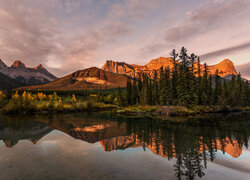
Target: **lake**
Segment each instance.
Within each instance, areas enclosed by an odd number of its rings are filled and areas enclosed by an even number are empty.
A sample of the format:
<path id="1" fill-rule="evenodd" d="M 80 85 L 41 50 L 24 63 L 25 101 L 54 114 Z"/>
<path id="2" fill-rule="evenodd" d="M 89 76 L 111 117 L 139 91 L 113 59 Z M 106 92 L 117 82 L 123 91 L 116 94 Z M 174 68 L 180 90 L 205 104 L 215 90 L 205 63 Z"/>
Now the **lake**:
<path id="1" fill-rule="evenodd" d="M 0 180 L 17 179 L 106 179 L 198 179 L 242 179 L 250 179 L 250 152 L 248 148 L 250 132 L 250 114 L 232 114 L 202 115 L 194 117 L 175 117 L 162 119 L 158 117 L 125 117 L 107 113 L 87 113 L 20 116 L 0 116 Z"/>

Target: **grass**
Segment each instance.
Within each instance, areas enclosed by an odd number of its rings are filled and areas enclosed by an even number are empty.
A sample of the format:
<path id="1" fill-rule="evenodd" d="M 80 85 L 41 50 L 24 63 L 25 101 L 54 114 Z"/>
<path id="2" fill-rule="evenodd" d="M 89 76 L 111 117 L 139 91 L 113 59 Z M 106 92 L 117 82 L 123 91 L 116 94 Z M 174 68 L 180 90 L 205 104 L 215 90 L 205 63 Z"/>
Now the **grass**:
<path id="1" fill-rule="evenodd" d="M 165 116 L 181 116 L 209 113 L 226 113 L 233 112 L 246 111 L 250 111 L 250 107 L 230 107 L 206 106 L 195 106 L 191 107 L 179 106 L 145 106 L 137 105 L 139 106 L 120 107 L 115 111 L 119 114 L 132 115 L 152 114 L 159 114 Z"/>
<path id="2" fill-rule="evenodd" d="M 53 95 L 46 96 L 48 95 L 41 93 L 34 94 L 28 93 L 24 91 L 22 95 L 19 95 L 17 91 L 14 95 L 13 94 L 10 100 L 5 100 L 5 105 L 1 108 L 0 112 L 5 114 L 22 113 L 47 112 L 45 113 L 54 112 L 74 112 L 89 111 L 110 110 L 116 108 L 118 107 L 114 105 L 113 105 L 96 102 L 95 102 L 91 100 L 77 100 L 77 99 L 73 93 L 72 98 L 66 97 L 67 98 L 63 98 L 59 97 L 55 92 Z"/>
<path id="3" fill-rule="evenodd" d="M 151 113 L 156 112 L 159 107 L 157 106 L 151 106 L 145 105 L 147 106 L 138 105 L 136 106 L 120 107 L 116 110 L 117 113 L 124 114 L 136 114 Z"/>

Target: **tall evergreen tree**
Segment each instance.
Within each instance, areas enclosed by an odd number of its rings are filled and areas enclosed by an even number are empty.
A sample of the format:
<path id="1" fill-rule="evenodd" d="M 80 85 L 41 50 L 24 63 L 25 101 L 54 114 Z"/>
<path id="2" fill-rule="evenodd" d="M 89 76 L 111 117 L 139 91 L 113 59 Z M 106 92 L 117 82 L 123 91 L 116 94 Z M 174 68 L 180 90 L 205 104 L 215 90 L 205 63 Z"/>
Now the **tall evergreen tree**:
<path id="1" fill-rule="evenodd" d="M 182 46 L 179 57 L 180 59 L 180 68 L 179 72 L 178 85 L 177 89 L 179 102 L 180 104 L 185 106 L 189 106 L 191 101 L 190 90 L 190 75 L 189 68 L 190 62 L 188 61 L 188 57 L 187 50 L 183 47 Z"/>
<path id="2" fill-rule="evenodd" d="M 203 105 L 207 105 L 208 104 L 209 92 L 209 88 L 208 73 L 207 65 L 205 62 L 204 66 L 204 70 L 202 80 L 202 103 Z"/>
<path id="3" fill-rule="evenodd" d="M 152 87 L 153 85 L 152 94 L 152 103 L 157 105 L 158 103 L 159 105 L 159 92 L 158 79 L 158 75 L 156 69 L 154 72 L 154 79 L 153 83 Z"/>
<path id="4" fill-rule="evenodd" d="M 197 74 L 198 72 L 197 86 L 196 85 L 197 89 L 198 103 L 200 106 L 202 103 L 202 84 L 201 69 L 200 58 L 198 57 L 197 61 L 198 65 Z"/>
<path id="5" fill-rule="evenodd" d="M 229 88 L 230 92 L 229 97 L 230 106 L 236 106 L 236 76 L 234 75 L 232 75 L 232 78 L 230 84 L 230 88 L 229 86 L 230 90 Z"/>
<path id="6" fill-rule="evenodd" d="M 237 82 L 236 89 L 237 87 L 236 92 L 236 105 L 238 106 L 242 106 L 243 104 L 244 99 L 243 84 L 240 72 L 237 76 Z"/>
<path id="7" fill-rule="evenodd" d="M 218 74 L 218 70 L 216 70 L 215 75 L 215 83 L 214 98 L 214 103 L 212 104 L 217 105 L 218 105 L 219 99 L 219 98 L 222 94 L 222 86 L 221 82 L 220 77 Z"/>
<path id="8" fill-rule="evenodd" d="M 148 86 L 149 93 L 148 91 L 148 104 L 150 105 L 154 104 L 152 102 L 153 93 L 152 95 L 152 81 L 149 77 L 148 79 L 149 83 L 148 84 L 149 88 Z"/>
<path id="9" fill-rule="evenodd" d="M 160 100 L 160 104 L 162 105 L 166 105 L 167 101 L 167 95 L 166 86 L 165 82 L 166 84 L 166 80 L 165 77 L 166 79 L 165 73 L 163 67 L 161 67 L 160 70 L 160 83 L 159 81 L 160 85 L 160 98 L 159 96 Z"/>
<path id="10" fill-rule="evenodd" d="M 213 103 L 213 97 L 214 99 L 213 94 L 214 94 L 212 84 L 212 76 L 210 73 L 208 81 L 208 105 L 210 105 L 210 107 Z"/>
<path id="11" fill-rule="evenodd" d="M 245 88 L 244 93 L 245 91 L 244 95 L 245 93 L 244 98 L 244 105 L 246 106 L 250 106 L 250 89 L 248 79 L 245 84 Z"/>
<path id="12" fill-rule="evenodd" d="M 198 103 L 198 96 L 197 79 L 195 75 L 195 69 L 194 64 L 197 58 L 197 56 L 193 53 L 192 53 L 189 58 L 190 60 L 191 67 L 190 68 L 189 77 L 190 81 L 189 85 L 190 91 L 189 95 L 191 98 L 191 104 L 189 105 L 197 105 Z"/>
<path id="13" fill-rule="evenodd" d="M 132 86 L 131 81 L 129 78 L 127 81 L 126 95 L 127 105 L 131 105 L 132 103 Z"/>
<path id="14" fill-rule="evenodd" d="M 118 105 L 123 106 L 125 105 L 122 91 L 120 87 L 118 89 L 117 95 L 117 99 Z"/>
<path id="15" fill-rule="evenodd" d="M 165 76 L 164 80 L 165 80 L 164 86 L 164 90 L 166 94 L 166 103 L 164 104 L 168 105 L 171 105 L 172 103 L 172 90 L 171 86 L 170 73 L 170 69 L 167 67 L 165 70 L 164 76 Z"/>
<path id="16" fill-rule="evenodd" d="M 175 49 L 173 49 L 171 53 L 170 54 L 170 55 L 173 60 L 172 78 L 171 79 L 172 95 L 172 104 L 176 105 L 178 101 L 177 102 L 178 95 L 177 91 L 178 81 L 178 66 L 176 62 L 177 60 L 178 54 L 177 54 Z"/>
<path id="17" fill-rule="evenodd" d="M 190 56 L 191 68 L 190 66 L 192 74 L 194 73 L 194 64 L 197 57 L 193 52 Z"/>
<path id="18" fill-rule="evenodd" d="M 133 80 L 132 91 L 131 104 L 135 105 L 136 104 L 138 103 L 139 99 L 138 91 L 137 84 L 135 76 Z"/>

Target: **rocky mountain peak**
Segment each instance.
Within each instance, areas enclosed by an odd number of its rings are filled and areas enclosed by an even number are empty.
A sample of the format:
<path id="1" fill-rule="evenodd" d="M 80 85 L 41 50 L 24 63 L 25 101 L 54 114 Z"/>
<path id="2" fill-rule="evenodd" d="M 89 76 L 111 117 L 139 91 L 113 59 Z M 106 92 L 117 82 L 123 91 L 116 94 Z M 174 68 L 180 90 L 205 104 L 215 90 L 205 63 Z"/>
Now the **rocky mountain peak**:
<path id="1" fill-rule="evenodd" d="M 224 60 L 219 63 L 219 64 L 229 66 L 234 66 L 233 62 L 229 59 L 224 59 Z"/>
<path id="2" fill-rule="evenodd" d="M 39 65 L 34 68 L 36 69 L 45 69 L 42 64 L 39 64 Z"/>
<path id="3" fill-rule="evenodd" d="M 23 63 L 19 60 L 18 60 L 14 62 L 11 67 L 14 68 L 26 68 L 25 64 Z"/>
<path id="4" fill-rule="evenodd" d="M 56 77 L 45 69 L 40 63 L 37 67 L 32 68 L 26 67 L 24 63 L 19 60 L 17 60 L 9 67 L 3 62 L 0 59 L 0 73 L 1 73 L 9 77 L 9 78 L 17 80 L 17 82 L 18 82 L 25 85 L 25 84 L 30 85 L 37 85 L 49 83 L 49 82 L 54 80 Z"/>
<path id="5" fill-rule="evenodd" d="M 210 66 L 209 69 L 209 70 L 211 74 L 215 74 L 216 70 L 218 70 L 220 76 L 223 77 L 227 75 L 236 75 L 238 74 L 236 70 L 235 69 L 234 65 L 232 61 L 228 59 L 226 59 L 224 60 L 219 63 L 215 65 Z"/>
<path id="6" fill-rule="evenodd" d="M 149 69 L 154 69 L 156 70 L 161 68 L 162 67 L 171 67 L 173 66 L 173 62 L 172 58 L 168 57 L 167 58 L 163 57 L 161 57 L 159 58 L 151 60 L 147 65 L 144 66 L 147 67 Z"/>
<path id="7" fill-rule="evenodd" d="M 0 68 L 7 68 L 7 66 L 0 58 Z"/>
<path id="8" fill-rule="evenodd" d="M 148 74 L 149 77 L 153 78 L 154 76 L 154 70 L 158 71 L 161 67 L 165 68 L 169 66 L 170 70 L 174 68 L 174 61 L 172 58 L 168 57 L 159 57 L 159 58 L 151 60 L 149 63 L 144 66 L 132 64 L 128 64 L 123 62 L 117 62 L 109 60 L 108 60 L 102 68 L 104 70 L 119 74 L 124 74 L 131 77 L 138 77 L 142 74 Z M 215 65 L 208 66 L 209 74 L 214 75 L 218 69 L 219 75 L 219 76 L 223 77 L 227 75 L 237 75 L 234 65 L 232 61 L 228 59 L 226 59 Z M 195 63 L 195 68 L 197 68 L 199 64 Z M 202 71 L 204 67 L 203 65 L 202 65 L 201 66 Z"/>

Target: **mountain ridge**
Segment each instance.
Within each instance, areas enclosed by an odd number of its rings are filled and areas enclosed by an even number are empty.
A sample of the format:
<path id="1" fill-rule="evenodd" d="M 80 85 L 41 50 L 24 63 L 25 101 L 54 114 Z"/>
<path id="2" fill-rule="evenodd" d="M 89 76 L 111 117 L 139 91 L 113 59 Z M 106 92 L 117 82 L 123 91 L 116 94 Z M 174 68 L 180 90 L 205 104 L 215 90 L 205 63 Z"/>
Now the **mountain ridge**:
<path id="1" fill-rule="evenodd" d="M 44 84 L 48 83 L 52 81 L 57 78 L 54 75 L 48 71 L 40 64 L 37 66 L 33 68 L 26 67 L 24 63 L 19 60 L 14 61 L 12 65 L 9 68 L 0 58 L 0 72 L 5 75 L 12 79 L 14 79 L 27 85 L 37 85 Z"/>
<path id="2" fill-rule="evenodd" d="M 161 58 L 151 60 L 150 62 L 143 66 L 134 64 L 128 64 L 124 62 L 116 62 L 111 60 L 107 60 L 102 68 L 92 67 L 85 69 L 76 71 L 70 74 L 57 79 L 47 84 L 43 85 L 25 87 L 20 89 L 52 90 L 71 90 L 94 89 L 109 89 L 121 87 L 126 87 L 128 79 L 132 79 L 134 77 L 140 77 L 140 75 L 144 73 L 147 74 L 150 78 L 154 78 L 154 73 L 156 70 L 159 74 L 160 67 L 169 67 L 170 69 L 174 67 L 174 62 L 171 58 L 159 57 Z M 208 66 L 208 69 L 213 76 L 217 69 L 220 76 L 222 77 L 237 73 L 232 62 L 227 59 L 215 65 Z M 205 70 L 204 69 L 204 65 L 201 65 L 201 71 Z M 39 69 L 42 69 L 42 66 L 39 66 Z M 197 62 L 194 67 L 198 66 Z"/>
<path id="3" fill-rule="evenodd" d="M 32 90 L 30 89 L 43 90 L 71 90 L 92 89 L 109 89 L 121 87 L 126 87 L 128 77 L 126 75 L 113 73 L 108 71 L 106 71 L 96 67 L 93 67 L 82 70 L 79 70 L 73 73 L 55 80 L 50 83 L 44 85 L 32 86 L 22 88 L 20 89 L 25 89 Z"/>
<path id="4" fill-rule="evenodd" d="M 168 67 L 173 70 L 174 65 L 174 61 L 172 58 L 168 57 L 161 57 L 159 58 L 151 60 L 148 64 L 147 64 L 143 66 L 141 65 L 129 64 L 124 62 L 120 62 L 109 60 L 108 59 L 102 67 L 103 68 L 101 69 L 120 74 L 125 74 L 131 77 L 138 77 L 143 73 L 148 74 L 149 78 L 153 78 L 155 69 L 159 74 L 159 70 L 162 66 L 164 68 Z M 235 69 L 234 65 L 232 61 L 228 59 L 226 59 L 217 64 L 208 66 L 208 71 L 209 71 L 211 75 L 215 75 L 216 71 L 217 69 L 219 74 L 222 77 L 226 76 L 230 74 L 236 75 L 238 74 Z M 194 65 L 195 69 L 196 67 L 197 69 L 198 65 L 196 62 Z M 205 65 L 201 65 L 201 70 L 203 70 Z M 178 61 L 175 62 L 178 63 Z"/>

